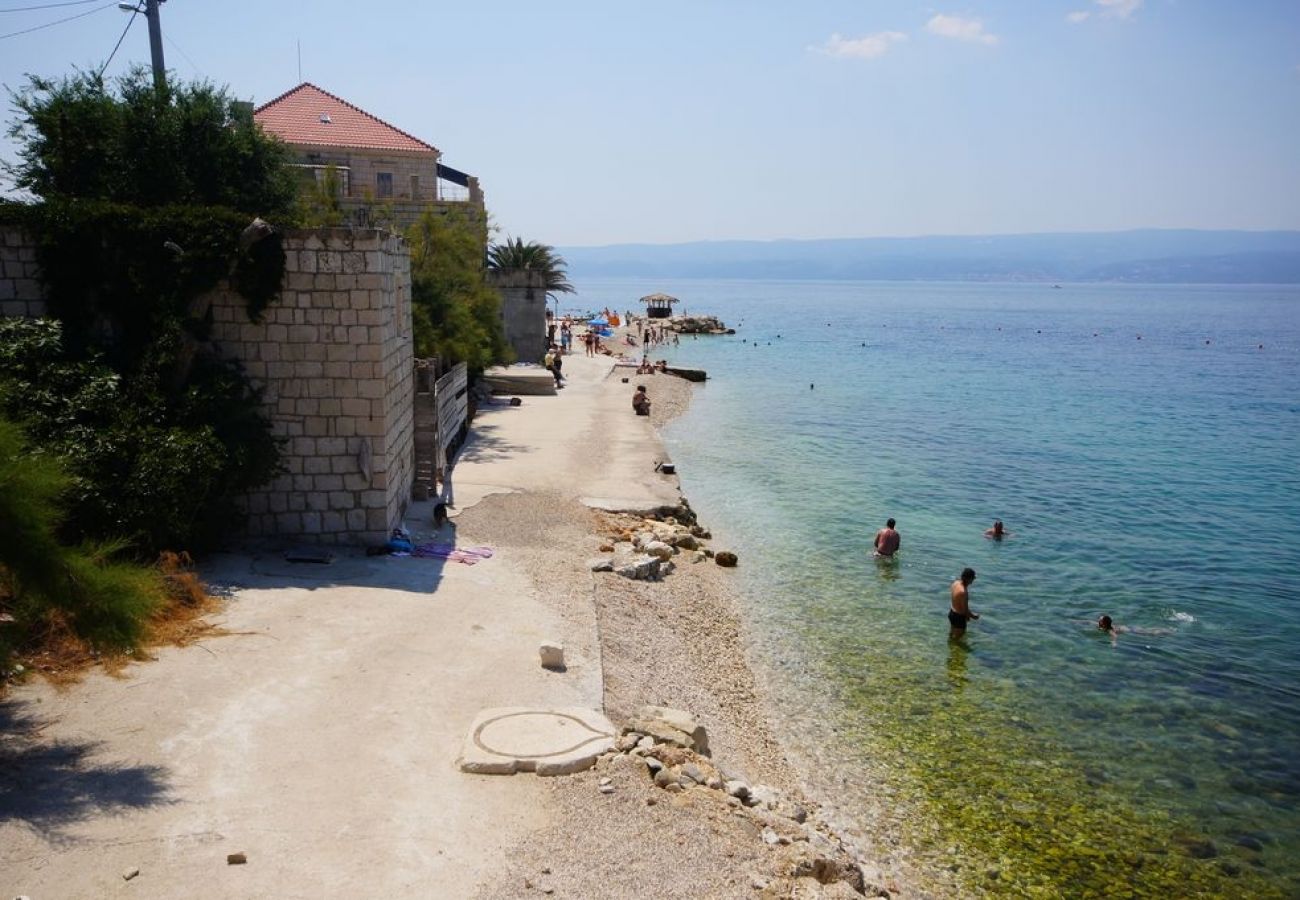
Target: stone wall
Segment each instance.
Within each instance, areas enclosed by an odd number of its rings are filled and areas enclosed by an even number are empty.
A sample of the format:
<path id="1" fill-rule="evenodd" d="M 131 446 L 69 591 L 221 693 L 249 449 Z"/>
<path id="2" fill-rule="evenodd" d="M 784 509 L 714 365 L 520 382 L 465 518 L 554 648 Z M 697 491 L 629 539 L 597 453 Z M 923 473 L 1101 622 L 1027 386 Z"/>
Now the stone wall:
<path id="1" fill-rule="evenodd" d="M 212 340 L 221 356 L 241 362 L 252 382 L 261 388 L 275 435 L 286 439 L 282 451 L 286 474 L 245 498 L 250 535 L 333 544 L 381 543 L 400 522 L 411 494 L 414 475 L 414 374 L 409 255 L 403 239 L 384 231 L 340 228 L 288 232 L 285 237 L 286 271 L 281 297 L 269 306 L 258 324 L 248 321 L 245 299 L 227 287 L 211 293 Z M 16 229 L 0 228 L 0 316 L 37 316 L 45 314 L 44 288 L 35 263 L 35 241 Z"/>
<path id="2" fill-rule="evenodd" d="M 260 323 L 248 321 L 244 298 L 226 289 L 213 295 L 213 340 L 225 357 L 241 360 L 251 380 L 261 387 L 275 433 L 284 439 L 285 474 L 246 498 L 251 536 L 299 537 L 323 544 L 381 543 L 401 521 L 413 483 L 413 356 L 409 258 L 404 241 L 386 232 L 338 228 L 290 232 L 286 237 L 286 274 L 282 296 L 266 310 Z"/>
<path id="3" fill-rule="evenodd" d="M 0 225 L 0 316 L 39 317 L 46 313 L 44 291 L 36 258 L 36 241 L 15 227 Z"/>
<path id="4" fill-rule="evenodd" d="M 518 362 L 540 363 L 546 351 L 546 310 L 547 298 L 544 276 L 540 273 L 527 271 L 491 272 L 490 283 L 501 295 L 501 316 L 506 339 L 514 350 Z"/>

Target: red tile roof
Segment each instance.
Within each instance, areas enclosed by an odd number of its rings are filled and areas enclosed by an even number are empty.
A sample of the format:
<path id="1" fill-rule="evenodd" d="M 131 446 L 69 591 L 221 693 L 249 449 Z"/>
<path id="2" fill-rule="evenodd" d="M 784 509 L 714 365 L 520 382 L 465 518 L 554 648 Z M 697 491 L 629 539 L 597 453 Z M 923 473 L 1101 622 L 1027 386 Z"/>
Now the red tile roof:
<path id="1" fill-rule="evenodd" d="M 253 118 L 268 132 L 276 135 L 287 143 L 295 144 L 438 153 L 436 148 L 310 83 L 304 83 L 257 108 Z"/>

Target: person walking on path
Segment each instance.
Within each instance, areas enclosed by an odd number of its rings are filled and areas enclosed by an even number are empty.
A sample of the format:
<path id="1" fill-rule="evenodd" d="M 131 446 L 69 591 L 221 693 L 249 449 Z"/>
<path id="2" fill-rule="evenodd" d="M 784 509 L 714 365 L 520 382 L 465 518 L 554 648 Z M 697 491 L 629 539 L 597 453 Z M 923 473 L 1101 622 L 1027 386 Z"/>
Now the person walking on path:
<path id="1" fill-rule="evenodd" d="M 889 518 L 885 526 L 876 533 L 874 541 L 875 556 L 889 558 L 894 556 L 901 547 L 901 537 L 895 529 L 895 519 Z"/>
<path id="2" fill-rule="evenodd" d="M 969 600 L 969 588 L 977 576 L 975 571 L 970 567 L 963 569 L 959 579 L 953 581 L 950 587 L 950 608 L 948 615 L 951 628 L 950 633 L 950 639 L 959 638 L 965 634 L 967 622 L 973 619 L 980 619 L 979 615 L 970 609 Z"/>
<path id="3" fill-rule="evenodd" d="M 563 356 L 564 352 L 562 348 L 554 348 L 551 370 L 555 380 L 555 384 L 557 389 L 563 386 L 562 384 L 563 380 L 562 376 Z"/>

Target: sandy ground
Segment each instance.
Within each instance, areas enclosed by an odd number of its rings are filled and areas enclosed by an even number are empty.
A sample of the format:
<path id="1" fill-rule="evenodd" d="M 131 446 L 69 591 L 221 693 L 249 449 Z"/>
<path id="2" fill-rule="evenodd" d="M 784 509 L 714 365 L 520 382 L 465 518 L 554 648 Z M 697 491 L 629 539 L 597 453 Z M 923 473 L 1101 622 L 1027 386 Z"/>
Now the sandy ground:
<path id="1" fill-rule="evenodd" d="M 62 693 L 40 682 L 20 686 L 0 703 L 0 895 L 33 897 L 517 897 L 540 891 L 558 896 L 843 896 L 847 885 L 791 876 L 794 850 L 807 850 L 807 833 L 779 845 L 762 840 L 762 831 L 789 827 L 703 787 L 674 795 L 653 786 L 640 759 L 613 753 L 589 773 L 554 779 L 464 775 L 453 765 L 469 723 L 483 707 L 517 705 L 603 707 L 616 724 L 645 702 L 688 709 L 708 727 L 714 762 L 725 776 L 772 785 L 816 814 L 767 727 L 762 701 L 745 660 L 730 573 L 708 562 L 684 565 L 662 582 L 635 582 L 589 571 L 613 520 L 585 504 L 644 509 L 677 501 L 676 479 L 654 472 L 664 453 L 653 427 L 685 407 L 692 387 L 668 375 L 644 376 L 655 404 L 652 419 L 632 416 L 629 385 L 608 358 L 567 358 L 568 385 L 555 397 L 527 397 L 522 407 L 485 407 L 454 471 L 456 543 L 495 547 L 496 556 L 473 567 L 430 560 L 348 557 L 322 567 L 285 563 L 275 554 L 208 560 L 202 574 L 230 596 L 219 623 L 231 633 L 185 649 L 169 649 L 117 679 L 98 674 Z M 536 645 L 545 637 L 564 641 L 569 664 L 564 674 L 538 667 Z M 428 505 L 415 505 L 407 519 L 417 539 L 431 537 Z M 247 864 L 227 865 L 231 853 L 245 853 Z M 842 849 L 813 833 L 828 854 Z"/>

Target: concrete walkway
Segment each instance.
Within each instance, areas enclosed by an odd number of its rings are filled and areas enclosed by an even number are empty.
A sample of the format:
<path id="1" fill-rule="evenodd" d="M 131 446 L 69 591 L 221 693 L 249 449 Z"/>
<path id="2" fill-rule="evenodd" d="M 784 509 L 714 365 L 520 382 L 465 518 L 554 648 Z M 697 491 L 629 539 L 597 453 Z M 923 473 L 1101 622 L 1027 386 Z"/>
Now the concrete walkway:
<path id="1" fill-rule="evenodd" d="M 520 564 L 501 553 L 472 567 L 439 560 L 347 557 L 327 566 L 286 563 L 278 557 L 227 556 L 214 561 L 203 575 L 231 592 L 223 626 L 235 634 L 160 652 L 158 661 L 131 666 L 121 680 L 97 674 L 62 694 L 39 681 L 18 688 L 0 704 L 0 895 L 43 898 L 138 897 L 273 898 L 461 896 L 469 891 L 495 856 L 544 822 L 543 785 L 537 778 L 462 774 L 454 764 L 479 711 L 496 707 L 600 709 L 599 660 L 570 658 L 564 674 L 541 669 L 536 649 L 544 638 L 557 638 L 573 646 L 599 646 L 593 635 L 574 635 L 537 596 Z M 572 357 L 565 364 L 570 384 L 556 397 L 526 397 L 523 406 L 485 409 L 456 469 L 456 500 L 462 510 L 495 491 L 556 490 L 621 509 L 676 503 L 675 480 L 652 473 L 659 449 L 647 420 L 630 415 L 630 388 L 609 377 L 610 360 Z M 417 539 L 429 536 L 428 505 L 414 506 L 410 525 Z M 227 865 L 228 854 L 246 853 L 247 864 Z M 602 439 L 616 452 L 596 452 Z"/>

